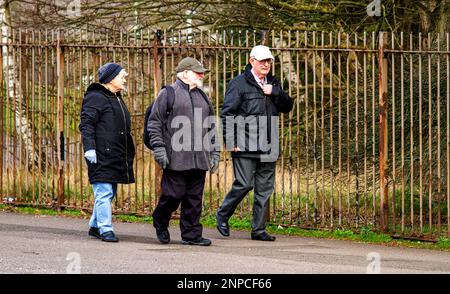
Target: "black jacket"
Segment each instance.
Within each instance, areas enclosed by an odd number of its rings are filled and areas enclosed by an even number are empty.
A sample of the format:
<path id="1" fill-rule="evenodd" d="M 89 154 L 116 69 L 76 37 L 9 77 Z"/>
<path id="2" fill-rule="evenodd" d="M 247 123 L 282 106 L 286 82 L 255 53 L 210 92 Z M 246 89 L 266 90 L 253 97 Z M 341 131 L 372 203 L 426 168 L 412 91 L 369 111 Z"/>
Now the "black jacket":
<path id="1" fill-rule="evenodd" d="M 135 149 L 132 137 L 130 132 L 131 128 L 130 114 L 120 94 L 114 94 L 98 83 L 93 83 L 88 88 L 85 94 L 82 105 L 80 123 L 79 127 L 82 137 L 84 151 L 92 149 L 96 149 L 97 160 L 97 164 L 92 164 L 86 160 L 88 168 L 89 182 L 132 183 L 135 181 L 133 171 L 133 161 L 135 154 Z"/>
<path id="2" fill-rule="evenodd" d="M 167 114 L 167 91 L 165 88 L 160 91 L 156 100 L 149 118 L 147 127 L 150 133 L 150 143 L 153 149 L 157 147 L 165 147 L 169 161 L 168 169 L 172 170 L 181 171 L 193 169 L 208 170 L 210 166 L 210 151 L 216 150 L 220 150 L 220 146 L 216 142 L 215 138 L 217 135 L 214 121 L 215 121 L 212 104 L 206 99 L 197 87 L 189 91 L 189 86 L 177 78 L 176 82 L 171 85 L 175 92 L 175 98 L 171 113 Z M 179 136 L 176 134 L 181 134 L 181 128 L 186 128 L 188 136 Z M 212 119 L 211 123 L 206 126 L 204 124 L 207 118 Z M 178 119 L 179 122 L 183 121 L 182 126 L 176 123 Z M 177 126 L 172 126 L 173 121 Z"/>
<path id="3" fill-rule="evenodd" d="M 278 144 L 278 132 L 274 135 L 276 142 L 271 142 L 271 129 L 279 127 L 271 125 L 271 117 L 278 117 L 280 112 L 287 113 L 293 109 L 293 100 L 283 90 L 279 80 L 269 73 L 267 76 L 267 83 L 272 85 L 272 94 L 269 96 L 265 95 L 262 89 L 256 81 L 251 71 L 252 67 L 248 64 L 244 72 L 229 82 L 225 96 L 221 116 L 223 135 L 227 149 L 229 150 L 234 146 L 238 146 L 242 152 L 232 152 L 232 156 L 237 157 L 242 157 L 261 158 L 261 155 L 271 153 L 265 149 L 261 147 L 260 135 L 265 135 L 269 145 Z M 239 131 L 239 127 L 243 127 L 243 123 L 238 121 L 236 117 L 245 118 L 245 131 Z M 244 137 L 245 145 L 239 144 L 238 136 Z M 227 117 L 233 119 L 234 123 L 227 123 Z M 264 119 L 267 124 L 267 128 L 262 125 Z M 254 128 L 250 127 L 253 123 Z M 254 144 L 252 149 L 252 140 Z"/>

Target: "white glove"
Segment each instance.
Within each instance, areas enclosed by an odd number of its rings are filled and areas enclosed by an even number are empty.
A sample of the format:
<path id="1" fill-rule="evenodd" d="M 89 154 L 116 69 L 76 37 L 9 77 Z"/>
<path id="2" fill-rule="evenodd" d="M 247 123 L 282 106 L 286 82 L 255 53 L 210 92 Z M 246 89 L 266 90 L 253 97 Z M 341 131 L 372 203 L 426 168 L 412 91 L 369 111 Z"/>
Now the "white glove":
<path id="1" fill-rule="evenodd" d="M 97 163 L 96 150 L 94 149 L 89 149 L 91 150 L 87 150 L 84 155 L 87 160 L 92 164 L 93 164 Z"/>

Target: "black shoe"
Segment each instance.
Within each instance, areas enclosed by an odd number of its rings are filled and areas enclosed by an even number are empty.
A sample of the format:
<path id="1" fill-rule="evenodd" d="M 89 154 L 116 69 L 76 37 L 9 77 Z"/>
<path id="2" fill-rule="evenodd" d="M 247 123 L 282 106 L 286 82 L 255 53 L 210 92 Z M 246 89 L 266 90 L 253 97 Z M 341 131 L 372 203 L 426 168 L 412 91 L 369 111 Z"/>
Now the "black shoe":
<path id="1" fill-rule="evenodd" d="M 89 230 L 88 235 L 94 237 L 101 239 L 103 238 L 101 237 L 99 229 L 94 227 L 90 227 Z"/>
<path id="2" fill-rule="evenodd" d="M 102 241 L 109 242 L 117 242 L 119 241 L 117 237 L 115 235 L 113 231 L 110 231 L 106 232 L 102 234 L 101 233 L 101 237 Z"/>
<path id="3" fill-rule="evenodd" d="M 184 245 L 193 245 L 206 246 L 210 246 L 212 242 L 211 241 L 211 240 L 201 237 L 195 240 L 183 240 L 180 242 Z"/>
<path id="4" fill-rule="evenodd" d="M 265 232 L 262 233 L 257 235 L 252 235 L 251 238 L 252 240 L 267 241 L 275 241 L 276 237 L 270 235 Z"/>
<path id="5" fill-rule="evenodd" d="M 218 214 L 216 217 L 217 228 L 219 232 L 221 235 L 226 237 L 230 236 L 229 227 L 228 221 L 225 221 L 220 218 Z"/>
<path id="6" fill-rule="evenodd" d="M 170 241 L 170 235 L 168 230 L 166 229 L 156 229 L 156 233 L 157 237 L 160 242 L 160 243 L 164 244 L 168 244 Z"/>

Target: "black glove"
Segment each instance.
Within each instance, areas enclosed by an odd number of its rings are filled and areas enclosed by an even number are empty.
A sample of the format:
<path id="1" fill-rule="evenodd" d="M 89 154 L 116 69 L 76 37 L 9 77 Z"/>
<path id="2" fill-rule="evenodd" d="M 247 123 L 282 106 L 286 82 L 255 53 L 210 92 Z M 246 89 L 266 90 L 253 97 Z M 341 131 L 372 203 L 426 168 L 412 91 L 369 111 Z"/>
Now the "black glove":
<path id="1" fill-rule="evenodd" d="M 155 160 L 161 167 L 162 169 L 166 169 L 166 168 L 169 164 L 169 159 L 168 159 L 165 147 L 155 147 L 153 151 Z"/>
<path id="2" fill-rule="evenodd" d="M 212 151 L 210 154 L 210 170 L 209 168 L 210 173 L 216 173 L 217 170 L 219 166 L 220 158 L 220 151 Z"/>

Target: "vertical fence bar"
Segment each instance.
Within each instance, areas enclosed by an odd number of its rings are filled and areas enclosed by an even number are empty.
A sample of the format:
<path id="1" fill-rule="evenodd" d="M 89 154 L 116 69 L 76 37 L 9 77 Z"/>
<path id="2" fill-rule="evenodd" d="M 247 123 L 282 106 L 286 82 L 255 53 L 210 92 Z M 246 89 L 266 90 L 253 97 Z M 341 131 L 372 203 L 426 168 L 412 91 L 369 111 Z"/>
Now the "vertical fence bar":
<path id="1" fill-rule="evenodd" d="M 71 101 L 73 85 L 73 80 L 70 76 L 71 68 L 72 70 L 71 53 L 70 48 L 66 47 L 63 53 L 64 63 L 67 67 L 65 70 L 65 79 L 64 77 L 65 84 L 64 88 L 65 92 L 65 101 L 63 102 L 64 110 L 66 113 L 64 116 L 65 121 L 64 126 L 66 140 L 65 149 L 65 153 L 67 158 L 65 161 L 65 169 L 64 167 L 65 177 L 64 175 L 66 189 L 67 193 L 64 201 L 64 206 L 69 206 L 72 196 L 74 192 L 71 188 L 71 179 L 72 169 L 71 171 L 72 156 L 73 154 L 71 148 L 74 142 L 72 140 L 73 136 L 70 130 L 71 112 Z M 70 36 L 64 35 L 65 38 Z"/>
<path id="2" fill-rule="evenodd" d="M 422 52 L 421 54 L 422 48 L 422 42 L 421 33 L 419 33 L 419 52 L 420 50 L 419 57 L 419 81 L 418 79 L 419 85 L 419 173 L 420 189 L 419 193 L 420 209 L 420 233 L 423 234 L 423 160 L 422 156 L 423 146 L 422 141 L 423 143 L 423 138 L 422 115 L 422 98 L 423 100 L 422 93 Z"/>
<path id="3" fill-rule="evenodd" d="M 333 126 L 333 106 L 334 108 L 333 99 L 333 77 L 334 79 L 333 72 L 333 53 L 330 51 L 329 55 L 330 69 L 329 91 L 330 101 L 330 169 L 330 225 L 332 230 L 334 227 L 334 191 L 333 187 L 334 183 L 334 164 L 333 160 L 334 150 L 334 146 L 333 133 L 334 135 Z M 331 31 L 329 34 L 329 43 L 330 49 L 333 45 L 333 34 Z"/>
<path id="4" fill-rule="evenodd" d="M 325 181 L 324 177 L 325 173 L 325 155 L 324 157 L 325 149 L 325 116 L 324 95 L 325 97 L 324 86 L 325 88 L 324 82 L 325 83 L 324 77 L 325 65 L 324 50 L 320 50 L 320 64 L 321 68 L 320 73 L 320 81 L 321 109 L 320 132 L 321 152 L 320 156 L 321 162 L 321 180 L 320 199 L 321 203 L 320 212 L 321 225 L 324 226 L 325 216 Z M 324 33 L 322 30 L 321 35 L 321 49 L 325 48 L 324 39 Z"/>
<path id="5" fill-rule="evenodd" d="M 84 207 L 84 165 L 83 146 L 82 142 L 81 133 L 79 133 L 78 137 L 79 143 L 80 141 L 79 147 L 79 151 L 80 155 L 78 165 L 79 165 L 80 189 L 80 197 L 79 202 L 80 207 Z M 80 91 L 79 89 L 79 97 L 81 98 L 83 95 L 83 91 L 85 87 L 85 85 L 83 81 L 83 52 L 82 48 L 79 49 L 78 64 L 78 71 L 79 79 L 78 79 Z M 79 39 L 79 43 L 81 43 L 82 39 L 82 31 L 81 28 L 78 32 Z M 80 110 L 81 112 L 81 107 Z"/>
<path id="6" fill-rule="evenodd" d="M 152 86 L 155 87 L 155 80 L 159 77 L 154 75 L 155 73 L 154 57 L 155 53 L 155 39 L 156 34 L 148 28 L 147 33 L 147 71 L 149 76 L 148 83 L 148 95 L 150 99 L 149 104 L 156 99 L 155 92 L 156 87 L 152 92 Z M 149 213 L 153 212 L 154 208 L 156 205 L 158 198 L 157 191 L 156 172 L 157 164 L 150 155 L 149 171 L 148 169 L 149 175 L 148 187 L 149 191 L 149 207 L 150 205 Z M 175 46 L 174 37 L 174 33 L 172 29 L 172 45 Z"/>
<path id="7" fill-rule="evenodd" d="M 299 224 L 301 221 L 301 188 L 300 186 L 301 182 L 300 159 L 301 161 L 300 154 L 301 147 L 300 142 L 300 82 L 300 54 L 298 51 L 295 53 L 296 61 L 296 77 L 295 75 L 296 81 L 296 152 L 296 159 L 297 163 L 296 167 L 297 175 L 296 179 L 296 183 L 297 191 L 296 189 L 297 197 L 297 213 L 296 224 Z M 296 43 L 295 47 L 299 49 L 300 39 L 299 31 L 296 31 L 295 41 Z"/>
<path id="8" fill-rule="evenodd" d="M 5 151 L 4 140 L 7 135 L 4 121 L 5 117 L 5 113 L 8 108 L 5 109 L 4 101 L 5 97 L 4 92 L 4 85 L 3 62 L 3 56 L 4 58 L 3 50 L 4 48 L 2 44 L 0 47 L 0 196 L 2 200 L 5 195 L 4 192 L 3 182 L 4 184 L 4 157 Z M 4 41 L 2 37 L 0 40 Z M 8 165 L 8 162 L 5 163 Z"/>
<path id="9" fill-rule="evenodd" d="M 16 81 L 19 83 L 16 86 L 16 94 L 19 98 L 17 105 L 17 110 L 19 115 L 18 120 L 19 130 L 18 134 L 19 150 L 19 167 L 18 171 L 19 181 L 19 197 L 26 201 L 27 201 L 26 193 L 28 192 L 28 171 L 23 176 L 23 171 L 27 170 L 29 150 L 27 150 L 27 144 L 28 140 L 24 140 L 21 133 L 24 128 L 28 129 L 26 118 L 25 120 L 23 119 L 27 117 L 28 102 L 25 98 L 26 94 L 24 84 L 24 80 L 23 55 L 24 47 L 16 47 L 18 68 Z M 23 33 L 19 27 L 18 32 L 18 43 L 21 44 L 23 43 L 22 37 Z"/>
<path id="10" fill-rule="evenodd" d="M 31 69 L 31 96 L 32 106 L 31 117 L 31 121 L 35 124 L 39 115 L 36 115 L 38 108 L 39 103 L 36 100 L 36 83 L 35 79 L 36 65 L 36 58 L 35 35 L 35 31 L 31 31 L 31 41 L 32 45 L 31 50 L 31 64 L 32 62 Z M 35 156 L 33 155 L 33 166 L 32 168 L 33 172 L 32 187 L 33 185 L 32 192 L 32 203 L 35 204 L 36 202 L 36 187 L 37 183 L 36 180 L 36 173 L 39 172 L 39 166 L 37 166 L 39 159 L 35 159 Z M 36 138 L 37 132 L 33 130 L 32 136 L 32 140 L 33 148 L 34 152 L 37 152 L 39 158 L 41 157 L 41 153 L 36 148 L 37 144 L 36 140 L 39 140 L 40 137 Z"/>
<path id="11" fill-rule="evenodd" d="M 342 225 L 342 126 L 342 84 L 341 61 L 341 32 L 338 32 L 338 49 L 339 47 L 338 56 L 338 167 L 338 177 L 339 181 L 338 192 L 338 209 L 339 213 L 338 220 L 339 227 L 343 226 Z"/>
<path id="12" fill-rule="evenodd" d="M 317 106 L 316 73 L 316 69 L 315 65 L 317 64 L 317 56 L 316 35 L 316 31 L 313 31 L 313 69 L 312 67 L 313 73 L 313 135 L 313 146 L 314 168 L 314 213 L 313 211 L 314 216 L 313 221 L 314 219 L 314 225 L 318 224 L 317 223 Z"/>
<path id="13" fill-rule="evenodd" d="M 432 196 L 432 148 L 431 150 L 432 139 L 431 135 L 432 129 L 432 99 L 433 101 L 431 87 L 432 89 L 431 68 L 431 54 L 427 51 L 428 69 L 428 220 L 430 239 L 432 235 L 432 202 L 431 204 Z M 427 42 L 428 46 L 427 50 L 431 50 L 431 38 L 430 33 L 428 33 Z"/>
<path id="14" fill-rule="evenodd" d="M 38 163 L 39 177 L 40 179 L 38 185 L 38 198 L 35 204 L 38 204 L 43 196 L 42 190 L 43 186 L 42 180 L 43 170 L 45 163 L 46 159 L 45 154 L 42 149 L 43 149 L 42 143 L 44 136 L 44 121 L 42 113 L 43 113 L 43 105 L 44 105 L 42 97 L 42 70 L 43 65 L 42 46 L 42 33 L 40 30 L 38 34 L 38 39 L 37 41 L 39 46 L 37 47 L 38 60 L 40 67 L 37 72 L 38 92 L 38 101 L 37 105 L 38 109 L 37 116 L 37 123 L 39 127 L 38 130 L 38 148 L 40 156 L 39 155 Z M 45 160 L 43 164 L 43 159 Z"/>
<path id="15" fill-rule="evenodd" d="M 355 51 L 355 58 L 354 62 L 355 64 L 355 151 L 353 163 L 354 168 L 355 172 L 355 185 L 356 207 L 356 228 L 359 228 L 360 224 L 360 203 L 359 182 L 359 124 L 359 103 L 358 99 L 359 99 L 358 95 L 359 89 L 359 79 L 358 72 L 359 64 L 358 57 Z M 355 42 L 354 46 L 357 48 L 358 44 L 358 36 L 355 32 Z"/>
<path id="16" fill-rule="evenodd" d="M 20 194 L 20 186 L 19 189 L 19 194 L 18 191 L 17 182 L 21 183 L 21 178 L 20 173 L 17 169 L 17 147 L 21 147 L 20 140 L 18 143 L 18 139 L 17 126 L 18 125 L 17 118 L 18 111 L 17 108 L 19 107 L 16 99 L 17 95 L 16 88 L 17 90 L 16 79 L 16 65 L 17 61 L 16 56 L 16 50 L 12 43 L 14 43 L 15 39 L 15 31 L 13 28 L 12 33 L 12 39 L 10 39 L 10 44 L 12 53 L 11 62 L 8 67 L 8 72 L 10 72 L 8 81 L 10 81 L 12 88 L 10 91 L 12 95 L 9 96 L 12 98 L 13 124 L 13 156 L 12 154 L 13 162 L 13 191 L 16 198 L 20 200 L 23 197 Z M 19 162 L 19 169 L 20 167 L 20 161 Z M 20 160 L 20 155 L 18 159 Z"/>
<path id="17" fill-rule="evenodd" d="M 58 102 L 57 111 L 58 115 L 57 124 L 57 134 L 60 136 L 57 138 L 58 170 L 58 186 L 57 207 L 59 211 L 64 201 L 64 169 L 65 157 L 64 148 L 65 144 L 64 129 L 64 53 L 60 43 L 61 39 L 60 32 L 59 30 L 57 33 L 57 51 L 56 56 L 57 60 L 57 72 L 58 88 L 57 87 L 58 95 Z"/>
<path id="18" fill-rule="evenodd" d="M 219 60 L 218 56 L 219 54 L 219 50 L 214 50 L 214 57 L 215 65 L 214 69 L 215 79 L 215 92 L 214 90 L 215 98 L 215 107 L 217 118 L 217 123 L 219 123 L 220 114 L 219 111 L 219 98 L 220 94 L 219 89 Z M 217 172 L 217 181 L 216 183 L 217 193 L 219 196 L 217 199 L 216 207 L 218 207 L 220 202 L 225 195 L 225 191 L 226 187 L 224 185 L 223 193 L 221 193 L 220 176 L 220 165 Z M 226 152 L 222 152 L 223 158 L 223 172 L 224 176 L 226 175 L 227 157 L 228 152 L 224 151 Z M 217 47 L 218 41 L 218 35 L 216 30 L 215 44 Z M 246 31 L 246 42 L 248 45 L 248 31 Z"/>
<path id="19" fill-rule="evenodd" d="M 293 211 L 293 155 L 292 129 L 293 111 L 290 111 L 288 115 L 288 125 L 289 133 L 288 138 L 289 160 L 288 168 L 289 178 L 289 194 L 290 198 L 289 207 L 289 224 L 292 224 Z M 288 56 L 288 76 L 287 74 L 288 82 L 288 92 L 290 97 L 292 97 L 292 85 L 291 81 L 292 71 L 292 60 L 291 51 L 287 51 L 286 55 Z M 291 48 L 291 43 L 292 41 L 291 36 L 291 32 L 289 29 L 288 34 L 288 48 Z M 283 65 L 281 70 L 283 73 Z M 298 76 L 298 73 L 295 75 Z"/>
<path id="20" fill-rule="evenodd" d="M 376 77 L 375 73 L 376 63 L 376 53 L 371 53 L 372 65 L 372 224 L 377 227 L 376 216 L 376 210 L 377 212 L 376 203 L 376 144 Z M 376 36 L 375 32 L 372 32 L 372 48 L 375 52 L 376 40 Z"/>
<path id="21" fill-rule="evenodd" d="M 5 153 L 6 151 L 6 193 L 8 196 L 11 195 L 11 159 L 12 155 L 11 154 L 11 144 L 13 133 L 11 125 L 12 121 L 11 110 L 12 105 L 11 101 L 10 88 L 10 69 L 9 71 L 10 63 L 10 55 L 9 51 L 10 49 L 9 42 L 10 44 L 9 37 L 9 30 L 7 27 L 5 31 L 6 37 L 5 37 L 6 41 L 4 47 L 1 51 L 5 50 L 4 55 L 5 60 L 6 68 L 5 72 L 6 80 L 5 84 L 6 88 L 6 107 L 5 111 L 6 121 L 6 128 L 11 133 L 7 133 L 6 144 Z"/>
<path id="22" fill-rule="evenodd" d="M 145 112 L 147 106 L 145 102 L 145 79 L 149 76 L 145 72 L 145 56 L 146 54 L 144 42 L 144 33 L 145 33 L 144 29 L 140 29 L 140 48 L 141 60 L 139 65 L 140 69 L 139 76 L 140 74 L 140 100 L 141 104 L 139 109 L 141 114 L 142 122 L 144 122 Z M 142 172 L 140 189 L 141 187 L 141 195 L 140 199 L 142 207 L 141 208 L 141 214 L 145 214 L 146 205 L 145 200 L 145 185 L 146 177 L 145 179 L 146 171 L 146 164 L 145 157 L 146 159 L 145 145 L 142 137 L 142 142 L 141 146 L 142 146 L 140 153 L 142 158 L 142 163 L 141 168 Z M 143 129 L 140 133 L 142 134 L 145 129 L 144 123 L 140 123 L 142 127 L 143 125 Z"/>
<path id="23" fill-rule="evenodd" d="M 441 131 L 440 126 L 441 112 L 440 103 L 441 105 L 440 84 L 440 54 L 437 54 L 437 62 L 436 60 L 437 66 L 437 96 L 436 94 L 437 100 L 437 130 L 438 134 L 437 139 L 437 155 L 436 159 L 437 163 L 437 194 L 438 199 L 437 208 L 437 236 L 439 239 L 441 232 L 441 191 L 441 166 L 440 162 L 441 158 Z M 437 33 L 437 50 L 439 51 L 441 50 L 440 45 L 440 35 L 441 34 Z M 430 87 L 431 90 L 431 84 Z"/>
<path id="24" fill-rule="evenodd" d="M 364 164 L 363 162 L 364 168 L 364 187 L 363 191 L 364 207 L 364 225 L 367 226 L 367 168 L 367 112 L 367 52 L 364 52 L 363 57 L 363 78 L 364 82 L 363 91 L 363 100 L 364 110 L 363 119 L 364 123 L 363 138 L 364 136 L 363 143 L 363 150 Z M 368 33 L 364 32 L 363 43 L 363 47 L 367 50 L 367 34 Z"/>
<path id="25" fill-rule="evenodd" d="M 388 216 L 389 212 L 388 203 L 388 186 L 387 163 L 388 141 L 387 118 L 387 76 L 387 59 L 384 55 L 384 48 L 386 48 L 387 42 L 387 33 L 381 32 L 379 36 L 379 45 L 378 58 L 379 66 L 379 132 L 380 136 L 379 141 L 379 156 L 380 166 L 379 170 L 380 174 L 380 223 L 383 231 L 387 231 L 388 225 Z"/>
<path id="26" fill-rule="evenodd" d="M 154 90 L 154 97 L 156 100 L 160 86 L 161 72 L 160 68 L 159 53 L 158 47 L 160 46 L 160 33 L 158 30 L 154 36 L 153 49 L 153 68 L 154 84 L 153 82 Z M 157 164 L 155 164 L 155 191 L 156 195 L 155 200 L 155 205 L 161 194 L 161 186 L 160 186 L 162 175 L 162 171 L 161 167 Z"/>
<path id="27" fill-rule="evenodd" d="M 45 60 L 44 83 L 45 87 L 44 108 L 44 118 L 45 130 L 44 134 L 45 144 L 45 154 L 47 155 L 45 163 L 45 182 L 44 195 L 48 195 L 52 193 L 49 191 L 50 187 L 50 183 L 49 182 L 51 174 L 49 174 L 49 169 L 51 172 L 51 163 L 52 159 L 51 154 L 49 148 L 50 137 L 48 128 L 50 119 L 49 108 L 49 65 L 49 47 L 45 45 L 45 52 L 44 56 Z M 48 30 L 45 30 L 45 39 L 44 43 L 47 45 L 49 41 Z M 43 205 L 45 200 L 41 199 Z"/>
<path id="28" fill-rule="evenodd" d="M 393 232 L 396 232 L 396 208 L 395 204 L 396 198 L 396 126 L 395 122 L 396 118 L 396 102 L 395 79 L 395 55 L 393 52 L 391 55 L 391 94 L 392 92 L 391 102 L 392 132 L 392 224 Z M 393 51 L 395 48 L 395 35 L 392 31 L 391 36 L 391 47 Z"/>
<path id="29" fill-rule="evenodd" d="M 23 190 L 25 184 L 23 178 L 24 176 L 22 171 L 24 170 L 23 163 L 24 165 L 23 153 L 26 153 L 24 146 L 26 143 L 22 140 L 23 118 L 24 117 L 23 110 L 24 94 L 22 90 L 22 82 L 23 84 L 22 75 L 22 48 L 18 46 L 14 46 L 17 41 L 20 45 L 22 41 L 21 38 L 22 32 L 20 28 L 17 30 L 19 31 L 13 30 L 13 40 L 14 64 L 13 62 L 14 72 L 13 76 L 14 78 L 14 95 L 15 107 L 14 109 L 16 122 L 15 126 L 16 130 L 16 137 L 18 145 L 18 161 L 17 176 L 18 180 L 17 191 L 18 192 L 17 196 L 20 200 L 25 202 L 26 200 Z M 28 176 L 28 172 L 25 176 L 25 180 L 27 180 Z M 25 158 L 28 156 L 25 154 Z"/>
<path id="30" fill-rule="evenodd" d="M 347 177 L 347 209 L 346 213 L 347 217 L 347 225 L 351 224 L 350 218 L 351 220 L 350 211 L 350 77 L 349 79 L 350 73 L 350 51 L 347 56 L 346 69 L 346 151 L 347 157 L 346 155 Z M 346 34 L 346 49 L 349 49 L 350 46 L 349 41 L 349 34 Z"/>
<path id="31" fill-rule="evenodd" d="M 414 229 L 414 193 L 415 195 L 414 186 L 414 177 L 413 179 L 414 171 L 414 143 L 414 130 L 413 109 L 414 111 L 413 102 L 413 96 L 414 98 L 413 91 L 413 54 L 411 53 L 409 54 L 410 80 L 410 90 L 409 88 L 410 94 L 410 163 L 411 161 L 410 168 L 410 219 L 411 231 L 415 230 Z M 409 34 L 410 39 L 410 51 L 414 50 L 413 49 L 413 45 L 412 33 Z"/>
<path id="32" fill-rule="evenodd" d="M 308 72 L 308 55 L 309 51 L 307 51 L 304 56 L 305 70 L 305 128 L 305 133 L 306 141 L 305 139 L 306 161 L 306 174 L 309 175 L 309 155 L 310 151 L 309 134 L 309 100 L 308 93 L 309 95 Z M 309 226 L 309 202 L 310 198 L 309 189 L 309 176 L 306 176 L 306 192 L 305 199 L 306 197 L 305 212 L 305 221 Z M 308 33 L 306 30 L 304 33 L 304 42 L 305 42 L 304 46 L 308 49 Z"/>
<path id="33" fill-rule="evenodd" d="M 450 179 L 450 123 L 450 71 L 449 52 L 450 50 L 449 33 L 446 33 L 446 48 L 447 52 L 446 57 L 446 78 L 447 76 L 446 85 L 447 85 L 446 90 L 446 97 L 447 109 L 446 113 L 447 117 L 446 123 L 447 127 L 446 143 L 447 149 L 446 147 L 447 154 L 446 158 L 447 170 L 447 176 L 446 180 L 447 188 L 447 193 L 446 197 L 447 201 L 447 237 L 450 237 Z"/>
<path id="34" fill-rule="evenodd" d="M 404 235 L 405 227 L 405 140 L 404 133 L 405 129 L 404 122 L 405 117 L 404 108 L 404 102 L 405 98 L 404 93 L 404 56 L 402 52 L 400 56 L 401 75 L 400 79 L 401 87 L 401 118 L 401 187 L 402 185 L 401 192 L 401 231 Z M 401 32 L 400 48 L 404 51 L 404 43 L 403 32 Z"/>

